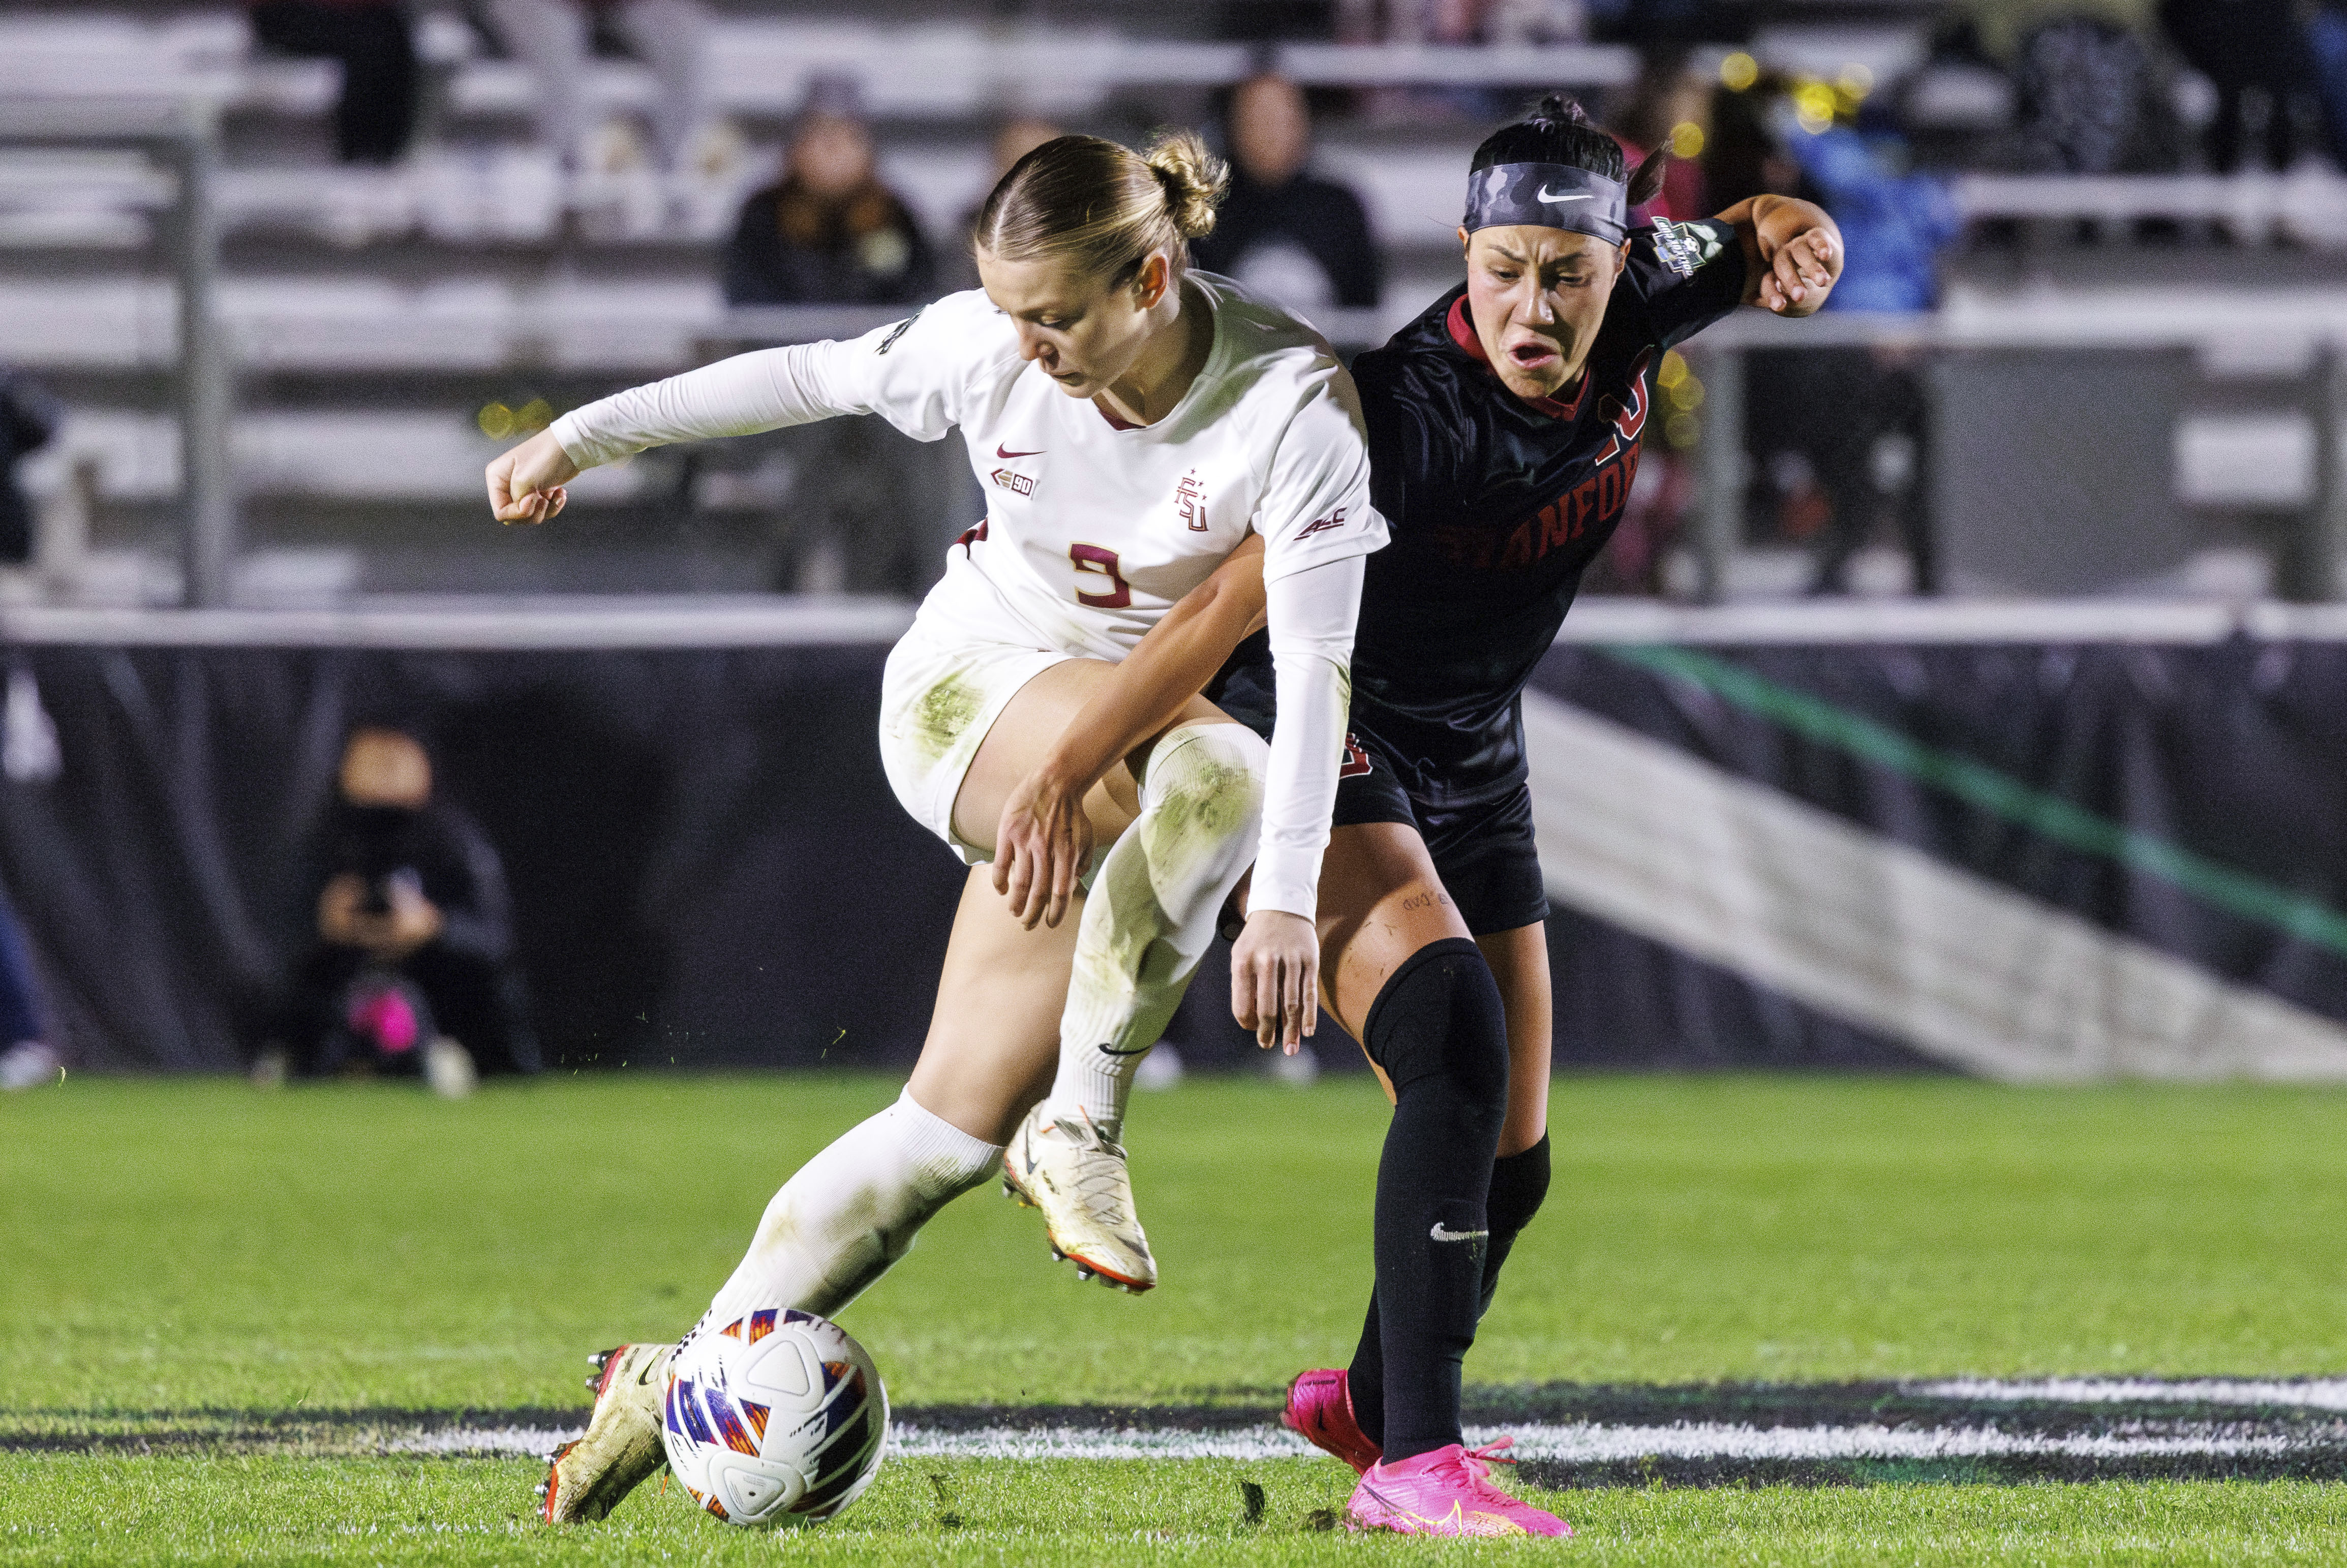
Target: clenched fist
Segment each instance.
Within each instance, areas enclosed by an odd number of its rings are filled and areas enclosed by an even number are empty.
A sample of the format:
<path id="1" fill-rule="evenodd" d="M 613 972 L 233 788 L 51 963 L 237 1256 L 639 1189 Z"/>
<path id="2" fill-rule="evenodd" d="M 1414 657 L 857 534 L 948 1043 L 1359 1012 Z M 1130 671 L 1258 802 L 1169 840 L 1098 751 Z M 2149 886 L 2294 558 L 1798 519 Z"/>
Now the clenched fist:
<path id="1" fill-rule="evenodd" d="M 568 498 L 564 486 L 580 471 L 566 454 L 549 429 L 501 454 L 487 466 L 486 476 L 494 517 L 507 525 L 538 525 L 559 514 Z"/>

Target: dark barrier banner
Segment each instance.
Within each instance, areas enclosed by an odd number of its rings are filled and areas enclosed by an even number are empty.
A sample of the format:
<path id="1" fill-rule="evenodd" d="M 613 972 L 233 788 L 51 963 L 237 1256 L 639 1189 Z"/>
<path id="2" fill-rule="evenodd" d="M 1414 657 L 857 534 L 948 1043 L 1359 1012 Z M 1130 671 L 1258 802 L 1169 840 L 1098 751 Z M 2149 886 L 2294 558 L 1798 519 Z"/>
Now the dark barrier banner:
<path id="1" fill-rule="evenodd" d="M 2241 640 L 2209 645 L 1560 647 L 1542 666 L 1526 708 L 1543 861 L 1551 884 L 1561 1066 L 1951 1068 L 2021 1078 L 2106 1074 L 2332 1076 L 2347 1061 L 2347 646 Z M 549 1059 L 563 1065 L 905 1065 L 919 1047 L 962 870 L 903 815 L 881 778 L 874 733 L 883 644 L 685 649 L 413 651 L 367 648 L 31 646 L 13 654 L 57 727 L 57 774 L 15 767 L 0 793 L 0 873 L 26 923 L 70 1061 L 84 1069 L 233 1069 L 245 1059 L 273 990 L 312 940 L 317 889 L 306 852 L 328 809 L 343 737 L 363 720 L 413 725 L 432 746 L 443 794 L 470 808 L 503 856 L 518 951 Z M 1173 1031 L 1194 1066 L 1257 1060 L 1226 1016 L 1226 969 L 1216 953 Z M 1333 1029 L 1319 1050 L 1331 1066 L 1358 1060 Z"/>
<path id="2" fill-rule="evenodd" d="M 20 652 L 57 728 L 62 771 L 52 783 L 6 784 L 0 851 L 74 1062 L 98 1069 L 237 1067 L 258 1011 L 310 940 L 317 892 L 304 850 L 327 813 L 344 734 L 355 722 L 382 719 L 415 728 L 431 744 L 443 793 L 471 809 L 501 853 L 514 901 L 517 945 L 549 1058 L 567 1063 L 897 1064 L 917 1048 L 961 876 L 955 858 L 906 818 L 881 776 L 874 730 L 884 646 L 688 650 L 424 652 L 269 648 L 34 648 Z"/>
<path id="3" fill-rule="evenodd" d="M 2347 646 L 2236 639 L 2205 645 L 1560 647 L 1543 663 L 1527 708 L 1544 870 L 1565 915 L 1554 934 L 1565 1061 L 1893 1064 L 1925 1060 L 2003 1077 L 2347 1076 Z"/>

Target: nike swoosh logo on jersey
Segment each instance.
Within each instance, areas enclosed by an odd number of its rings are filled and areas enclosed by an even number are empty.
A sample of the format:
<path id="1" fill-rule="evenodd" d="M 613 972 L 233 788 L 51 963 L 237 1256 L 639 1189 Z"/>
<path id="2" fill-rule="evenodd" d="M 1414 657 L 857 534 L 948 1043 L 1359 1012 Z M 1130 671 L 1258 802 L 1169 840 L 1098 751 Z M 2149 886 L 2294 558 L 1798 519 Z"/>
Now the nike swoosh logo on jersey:
<path id="1" fill-rule="evenodd" d="M 1037 449 L 1033 451 L 1010 451 L 999 443 L 997 452 L 998 458 L 1008 459 L 1038 455 L 1041 455 L 1045 449 Z"/>
<path id="2" fill-rule="evenodd" d="M 1543 185 L 1538 195 L 1538 200 L 1544 203 L 1562 203 L 1593 199 L 1593 193 L 1553 194 Z"/>
<path id="3" fill-rule="evenodd" d="M 1151 1044 L 1137 1048 L 1118 1048 L 1103 1043 L 1097 1048 L 1102 1053 L 1115 1056 L 1129 1056 L 1143 1054 L 1153 1049 L 1154 1041 Z"/>
<path id="4" fill-rule="evenodd" d="M 1430 1231 L 1431 1238 L 1439 1242 L 1459 1242 L 1489 1237 L 1488 1230 L 1460 1232 L 1448 1231 L 1440 1222 L 1437 1222 Z"/>

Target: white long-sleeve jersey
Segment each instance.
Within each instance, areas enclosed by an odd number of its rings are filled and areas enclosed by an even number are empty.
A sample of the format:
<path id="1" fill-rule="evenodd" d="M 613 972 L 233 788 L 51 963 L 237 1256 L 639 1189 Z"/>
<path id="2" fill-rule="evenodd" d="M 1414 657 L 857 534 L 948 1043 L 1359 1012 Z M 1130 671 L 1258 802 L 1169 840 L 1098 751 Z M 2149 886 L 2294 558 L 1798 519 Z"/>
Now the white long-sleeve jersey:
<path id="1" fill-rule="evenodd" d="M 1363 421 L 1350 377 L 1316 331 L 1220 277 L 1188 273 L 1216 329 L 1206 364 L 1175 408 L 1149 426 L 1123 425 L 1021 360 L 1014 324 L 979 291 L 954 294 L 864 338 L 756 352 L 607 398 L 562 416 L 552 428 L 566 454 L 583 469 L 663 443 L 760 432 L 848 413 L 877 413 L 907 435 L 932 441 L 958 426 L 989 506 L 985 525 L 966 545 L 969 569 L 949 571 L 921 606 L 920 620 L 950 634 L 1116 661 L 1252 532 L 1264 536 L 1278 714 L 1251 906 L 1313 917 L 1349 699 L 1348 664 L 1363 557 L 1386 543 L 1387 527 L 1371 505 Z"/>

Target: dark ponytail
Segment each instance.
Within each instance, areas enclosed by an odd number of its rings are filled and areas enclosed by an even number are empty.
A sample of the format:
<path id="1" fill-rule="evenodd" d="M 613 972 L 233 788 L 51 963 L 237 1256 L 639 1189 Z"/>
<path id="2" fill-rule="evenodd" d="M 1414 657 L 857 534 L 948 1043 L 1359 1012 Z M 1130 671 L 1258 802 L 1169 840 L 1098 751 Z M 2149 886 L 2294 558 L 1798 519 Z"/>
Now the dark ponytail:
<path id="1" fill-rule="evenodd" d="M 1635 171 L 1626 171 L 1623 150 L 1614 138 L 1592 124 L 1579 102 L 1553 92 L 1542 97 L 1536 109 L 1523 119 L 1496 130 L 1479 146 L 1471 163 L 1471 173 L 1496 165 L 1514 163 L 1550 163 L 1585 170 L 1615 180 L 1627 180 L 1627 204 L 1634 208 L 1653 200 L 1661 189 L 1669 156 L 1667 146 L 1659 146 L 1643 159 Z"/>

